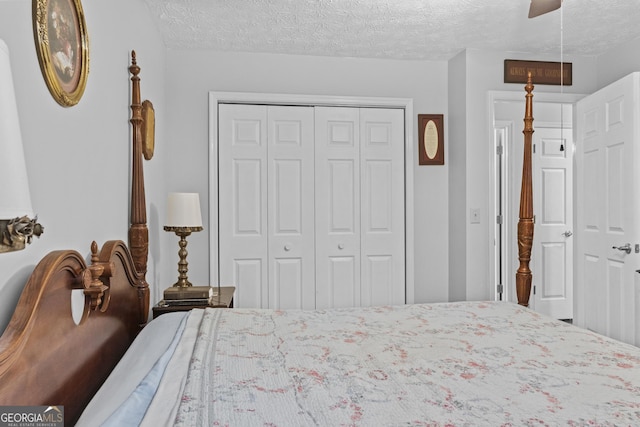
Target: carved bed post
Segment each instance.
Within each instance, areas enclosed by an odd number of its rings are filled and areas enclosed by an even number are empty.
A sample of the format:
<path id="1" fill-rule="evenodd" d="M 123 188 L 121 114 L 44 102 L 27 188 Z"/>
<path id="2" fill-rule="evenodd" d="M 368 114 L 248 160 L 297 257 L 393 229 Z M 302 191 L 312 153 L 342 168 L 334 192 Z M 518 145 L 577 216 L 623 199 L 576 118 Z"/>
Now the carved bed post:
<path id="1" fill-rule="evenodd" d="M 529 265 L 531 257 L 534 229 L 533 206 L 532 177 L 532 142 L 533 126 L 532 101 L 534 85 L 532 83 L 531 73 L 529 73 L 526 88 L 526 108 L 524 120 L 524 150 L 522 176 L 522 181 L 518 229 L 518 248 L 520 265 L 516 273 L 516 288 L 518 304 L 528 307 L 531 289 L 532 275 Z"/>
<path id="2" fill-rule="evenodd" d="M 140 69 L 136 61 L 136 53 L 132 50 L 130 71 L 132 84 L 132 101 L 131 105 L 132 115 L 130 122 L 133 127 L 133 153 L 132 176 L 131 205 L 129 236 L 129 245 L 135 266 L 138 272 L 145 276 L 147 271 L 148 247 L 148 233 L 146 213 L 145 191 L 142 158 L 142 127 L 143 123 L 141 98 L 140 93 L 140 80 L 138 76 Z"/>

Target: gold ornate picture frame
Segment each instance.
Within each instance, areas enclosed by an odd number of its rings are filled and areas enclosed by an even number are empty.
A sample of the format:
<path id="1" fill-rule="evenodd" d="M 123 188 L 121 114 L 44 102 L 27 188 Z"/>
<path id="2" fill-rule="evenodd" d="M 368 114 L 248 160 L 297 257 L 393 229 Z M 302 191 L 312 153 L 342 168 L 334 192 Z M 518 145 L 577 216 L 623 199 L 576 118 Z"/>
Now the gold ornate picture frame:
<path id="1" fill-rule="evenodd" d="M 83 10 L 80 0 L 33 0 L 32 15 L 35 44 L 41 70 L 48 88 L 54 99 L 62 106 L 69 107 L 77 104 L 83 95 L 89 70 L 89 43 Z"/>
<path id="2" fill-rule="evenodd" d="M 150 161 L 153 156 L 155 145 L 155 111 L 152 102 L 146 99 L 142 104 L 142 119 L 143 119 L 141 132 L 142 140 L 142 151 L 145 159 Z"/>

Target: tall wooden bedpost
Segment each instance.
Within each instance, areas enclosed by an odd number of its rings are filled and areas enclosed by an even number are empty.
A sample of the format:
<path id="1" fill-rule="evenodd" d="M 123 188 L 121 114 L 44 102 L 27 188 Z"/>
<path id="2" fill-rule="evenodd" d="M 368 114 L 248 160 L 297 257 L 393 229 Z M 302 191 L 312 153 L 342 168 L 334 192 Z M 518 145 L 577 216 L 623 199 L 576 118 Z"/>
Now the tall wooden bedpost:
<path id="1" fill-rule="evenodd" d="M 133 127 L 133 153 L 131 203 L 129 237 L 129 246 L 135 266 L 138 272 L 145 276 L 147 271 L 148 247 L 148 235 L 143 168 L 142 161 L 142 127 L 143 123 L 141 98 L 140 93 L 140 80 L 139 76 L 140 68 L 137 64 L 135 51 L 131 52 L 131 65 L 128 69 L 132 75 L 132 100 L 131 105 L 132 115 L 130 122 Z"/>
<path id="2" fill-rule="evenodd" d="M 532 77 L 529 71 L 527 84 L 525 87 L 526 93 L 526 108 L 524 120 L 524 150 L 522 176 L 522 181 L 518 229 L 518 248 L 520 265 L 516 273 L 516 291 L 518 300 L 518 304 L 528 307 L 531 290 L 532 274 L 529 265 L 531 257 L 534 229 L 533 204 L 532 179 L 532 142 L 533 126 L 532 103 L 534 85 L 532 83 Z"/>

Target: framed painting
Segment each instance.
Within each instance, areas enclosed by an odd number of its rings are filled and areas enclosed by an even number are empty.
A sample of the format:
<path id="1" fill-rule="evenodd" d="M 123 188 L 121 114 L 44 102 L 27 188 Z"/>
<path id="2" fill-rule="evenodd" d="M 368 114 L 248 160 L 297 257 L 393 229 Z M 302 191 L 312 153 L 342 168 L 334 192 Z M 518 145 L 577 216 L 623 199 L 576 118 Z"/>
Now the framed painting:
<path id="1" fill-rule="evenodd" d="M 444 165 L 444 120 L 442 114 L 418 114 L 418 137 L 419 159 L 419 165 Z"/>
<path id="2" fill-rule="evenodd" d="M 48 88 L 54 99 L 62 106 L 69 107 L 77 104 L 83 95 L 89 70 L 89 43 L 84 16 L 80 0 L 33 0 L 32 15 L 35 44 L 41 70 Z"/>

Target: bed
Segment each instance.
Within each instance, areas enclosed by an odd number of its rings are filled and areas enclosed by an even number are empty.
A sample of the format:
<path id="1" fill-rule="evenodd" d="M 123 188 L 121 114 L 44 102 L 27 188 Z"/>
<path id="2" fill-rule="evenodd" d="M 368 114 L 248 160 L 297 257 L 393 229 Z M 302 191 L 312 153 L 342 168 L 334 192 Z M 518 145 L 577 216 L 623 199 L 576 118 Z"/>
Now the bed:
<path id="1" fill-rule="evenodd" d="M 92 243 L 89 265 L 76 251 L 57 251 L 46 256 L 33 272 L 5 333 L 0 338 L 0 405 L 63 405 L 66 425 L 86 426 L 161 425 L 323 425 L 640 425 L 640 349 L 528 310 L 531 277 L 529 263 L 533 233 L 530 156 L 525 155 L 519 231 L 520 265 L 517 275 L 518 304 L 505 302 L 464 302 L 318 310 L 204 309 L 166 314 L 148 323 L 149 290 L 145 279 L 147 240 L 142 164 L 139 71 L 133 55 L 132 64 L 133 180 L 129 245 L 119 240 L 107 242 L 100 250 Z M 532 125 L 532 81 L 526 85 L 525 153 L 530 152 Z M 69 301 L 71 291 L 84 293 L 85 302 L 79 326 L 71 320 Z"/>
<path id="2" fill-rule="evenodd" d="M 135 349 L 122 360 L 122 373 L 136 373 L 112 407 L 106 403 L 123 388 L 121 372 L 97 396 L 96 404 L 89 406 L 79 425 L 90 425 L 101 410 L 107 425 L 184 426 L 223 425 L 235 426 L 442 425 L 637 425 L 640 421 L 640 349 L 541 315 L 516 304 L 500 302 L 461 302 L 451 303 L 323 310 L 199 309 L 158 325 L 167 336 L 152 366 L 134 370 L 125 366 L 138 358 Z M 154 320 L 142 333 L 149 333 L 142 342 L 153 341 Z"/>

